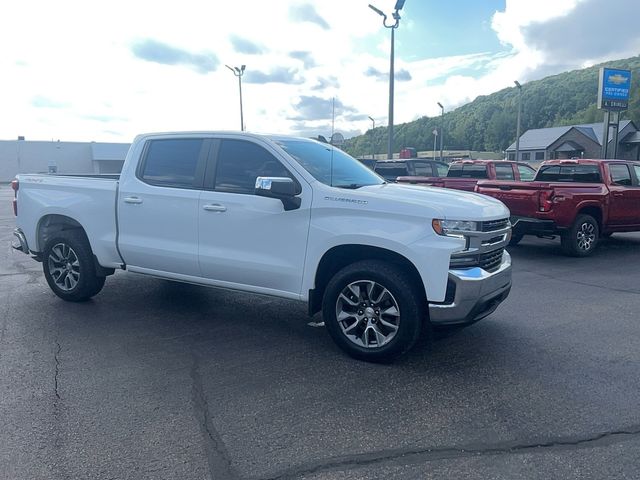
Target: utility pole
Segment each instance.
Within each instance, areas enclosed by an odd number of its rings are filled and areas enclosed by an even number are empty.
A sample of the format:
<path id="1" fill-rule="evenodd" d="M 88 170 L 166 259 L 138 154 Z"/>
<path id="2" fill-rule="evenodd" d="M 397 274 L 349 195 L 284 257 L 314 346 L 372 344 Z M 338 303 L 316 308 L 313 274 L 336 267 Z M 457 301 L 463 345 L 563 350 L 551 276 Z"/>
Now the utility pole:
<path id="1" fill-rule="evenodd" d="M 388 142 L 387 155 L 388 159 L 393 159 L 393 140 L 394 118 L 394 35 L 395 29 L 399 27 L 400 16 L 398 12 L 402 9 L 406 0 L 397 0 L 394 8 L 395 12 L 391 15 L 395 22 L 387 26 L 387 15 L 377 8 L 370 4 L 368 7 L 383 17 L 383 24 L 385 28 L 390 28 L 391 30 L 390 68 L 389 73 L 389 110 L 388 119 L 389 123 L 388 128 Z"/>
<path id="2" fill-rule="evenodd" d="M 375 126 L 375 120 L 371 116 L 367 117 L 372 121 L 371 139 L 372 155 L 372 159 L 375 159 L 375 132 L 374 134 Z"/>
<path id="3" fill-rule="evenodd" d="M 232 67 L 228 65 L 224 65 L 238 78 L 239 88 L 240 110 L 241 131 L 244 131 L 243 109 L 242 92 L 242 83 L 241 79 L 247 65 L 243 65 L 242 64 L 240 68 L 236 67 Z"/>
<path id="4" fill-rule="evenodd" d="M 514 82 L 518 90 L 518 104 L 517 119 L 516 146 L 515 161 L 520 161 L 519 156 L 520 137 L 521 125 L 521 109 L 522 91 L 522 87 L 520 83 L 516 80 Z"/>
<path id="5" fill-rule="evenodd" d="M 443 159 L 443 148 L 444 126 L 444 109 L 443 105 L 439 102 L 437 102 L 438 105 L 441 109 L 441 116 L 440 137 L 440 157 L 439 159 L 442 163 Z"/>
<path id="6" fill-rule="evenodd" d="M 438 131 L 436 127 L 432 132 L 434 136 L 433 156 L 433 160 L 435 160 L 436 156 L 437 144 Z"/>

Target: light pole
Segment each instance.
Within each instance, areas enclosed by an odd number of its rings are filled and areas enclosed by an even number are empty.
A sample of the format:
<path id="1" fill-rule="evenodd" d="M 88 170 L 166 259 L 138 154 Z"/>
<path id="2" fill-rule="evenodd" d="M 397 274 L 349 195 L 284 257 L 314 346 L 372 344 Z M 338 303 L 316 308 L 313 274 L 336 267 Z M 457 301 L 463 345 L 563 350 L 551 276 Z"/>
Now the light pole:
<path id="1" fill-rule="evenodd" d="M 241 131 L 244 131 L 243 111 L 242 92 L 242 84 L 241 79 L 247 65 L 243 65 L 242 64 L 240 68 L 236 67 L 232 67 L 228 65 L 224 65 L 229 69 L 230 69 L 235 76 L 238 77 L 239 87 L 240 111 Z"/>
<path id="2" fill-rule="evenodd" d="M 371 139 L 372 155 L 372 159 L 375 159 L 375 136 L 374 132 L 375 128 L 375 120 L 371 116 L 367 117 L 372 121 Z"/>
<path id="3" fill-rule="evenodd" d="M 389 93 L 388 138 L 388 149 L 387 153 L 388 159 L 393 159 L 393 134 L 394 120 L 393 116 L 394 108 L 394 30 L 399 27 L 400 16 L 398 12 L 402 9 L 406 0 L 397 0 L 394 9 L 392 16 L 395 22 L 387 26 L 387 15 L 377 8 L 370 4 L 369 3 L 369 8 L 383 17 L 383 26 L 391 29 L 390 67 L 389 76 Z"/>
<path id="4" fill-rule="evenodd" d="M 520 141 L 521 119 L 521 108 L 522 90 L 522 86 L 516 79 L 514 82 L 518 90 L 518 104 L 517 119 L 516 146 L 515 161 L 519 161 L 519 149 Z"/>
<path id="5" fill-rule="evenodd" d="M 438 131 L 436 127 L 432 132 L 434 136 L 433 158 L 434 162 L 436 157 L 437 143 Z"/>
<path id="6" fill-rule="evenodd" d="M 444 109 L 443 105 L 439 102 L 437 102 L 437 104 L 441 109 L 441 117 L 440 138 L 440 160 L 442 163 L 443 159 L 443 147 L 444 125 Z"/>

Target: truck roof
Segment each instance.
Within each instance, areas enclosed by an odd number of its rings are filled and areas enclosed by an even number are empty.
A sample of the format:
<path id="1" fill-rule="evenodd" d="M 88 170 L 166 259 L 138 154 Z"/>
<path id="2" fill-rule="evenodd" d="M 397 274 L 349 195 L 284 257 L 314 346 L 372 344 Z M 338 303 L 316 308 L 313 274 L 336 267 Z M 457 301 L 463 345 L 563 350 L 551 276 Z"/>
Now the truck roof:
<path id="1" fill-rule="evenodd" d="M 569 165 L 573 164 L 584 165 L 595 165 L 603 163 L 621 162 L 637 164 L 640 162 L 636 161 L 619 159 L 557 159 L 555 160 L 548 160 L 542 163 L 541 166 L 554 165 Z"/>
<path id="2" fill-rule="evenodd" d="M 252 138 L 266 138 L 274 141 L 283 140 L 291 140 L 293 139 L 303 141 L 316 142 L 319 140 L 299 136 L 275 134 L 269 134 L 248 132 L 232 131 L 173 131 L 171 132 L 151 132 L 138 135 L 135 139 L 141 139 L 153 137 L 189 136 L 194 135 L 201 136 L 224 135 L 237 135 Z"/>
<path id="3" fill-rule="evenodd" d="M 438 163 L 447 164 L 446 162 L 429 158 L 425 158 L 415 157 L 416 158 L 396 159 L 387 159 L 377 160 L 378 165 L 379 164 L 404 163 L 413 161 L 426 162 L 434 162 Z"/>
<path id="4" fill-rule="evenodd" d="M 494 163 L 527 163 L 525 162 L 519 162 L 507 160 L 499 159 L 466 159 L 464 160 L 456 160 L 450 163 L 453 164 L 463 164 L 486 165 Z"/>

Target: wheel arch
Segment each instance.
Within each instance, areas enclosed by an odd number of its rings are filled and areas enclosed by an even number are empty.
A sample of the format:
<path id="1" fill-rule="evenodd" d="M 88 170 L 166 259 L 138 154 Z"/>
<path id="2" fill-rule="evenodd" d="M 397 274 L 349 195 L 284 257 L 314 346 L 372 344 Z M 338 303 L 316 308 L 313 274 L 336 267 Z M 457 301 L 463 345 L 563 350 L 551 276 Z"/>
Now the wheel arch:
<path id="1" fill-rule="evenodd" d="M 602 231 L 605 220 L 603 216 L 603 211 L 601 206 L 597 204 L 584 204 L 579 206 L 578 210 L 575 217 L 576 218 L 580 215 L 587 215 L 591 216 L 595 219 L 598 224 L 599 229 Z"/>
<path id="2" fill-rule="evenodd" d="M 412 284 L 416 285 L 424 303 L 427 304 L 427 297 L 423 281 L 418 270 L 412 262 L 404 256 L 389 249 L 361 244 L 346 244 L 333 247 L 326 252 L 319 261 L 314 280 L 314 289 L 309 291 L 308 306 L 310 317 L 321 310 L 322 300 L 326 287 L 333 275 L 346 266 L 362 260 L 379 260 L 391 263 L 401 268 L 411 279 Z"/>
<path id="3" fill-rule="evenodd" d="M 84 228 L 78 221 L 66 215 L 54 214 L 46 214 L 39 220 L 36 231 L 36 247 L 40 253 L 42 253 L 47 242 L 50 239 L 59 232 L 73 229 L 81 231 L 89 243 L 90 244 L 88 237 Z"/>
<path id="4" fill-rule="evenodd" d="M 46 214 L 39 221 L 36 230 L 36 247 L 40 257 L 44 254 L 44 249 L 47 242 L 56 235 L 61 232 L 71 230 L 79 231 L 85 239 L 91 250 L 97 275 L 102 276 L 107 276 L 113 274 L 115 270 L 112 268 L 105 268 L 100 265 L 94 253 L 93 247 L 84 227 L 76 220 L 66 215 L 54 214 Z"/>

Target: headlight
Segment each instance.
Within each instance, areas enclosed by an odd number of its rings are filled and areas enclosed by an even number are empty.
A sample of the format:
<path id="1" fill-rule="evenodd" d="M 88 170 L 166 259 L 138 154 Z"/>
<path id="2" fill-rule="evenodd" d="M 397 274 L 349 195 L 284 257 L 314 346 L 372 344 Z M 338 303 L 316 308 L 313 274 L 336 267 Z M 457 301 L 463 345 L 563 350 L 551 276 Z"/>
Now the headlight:
<path id="1" fill-rule="evenodd" d="M 478 222 L 473 221 L 455 220 L 446 220 L 434 219 L 432 222 L 432 226 L 435 232 L 440 235 L 452 235 L 459 234 L 463 232 L 467 232 L 478 231 Z"/>

